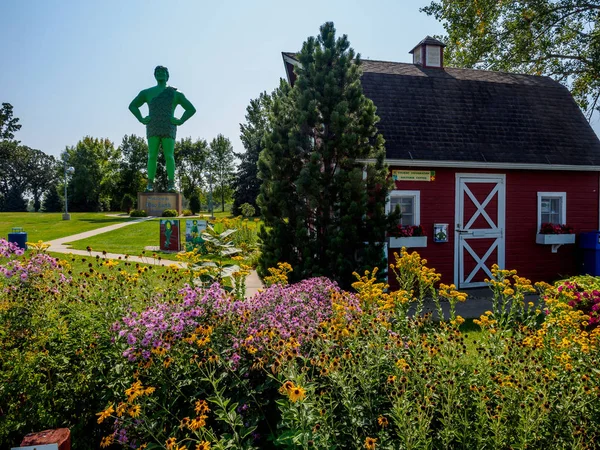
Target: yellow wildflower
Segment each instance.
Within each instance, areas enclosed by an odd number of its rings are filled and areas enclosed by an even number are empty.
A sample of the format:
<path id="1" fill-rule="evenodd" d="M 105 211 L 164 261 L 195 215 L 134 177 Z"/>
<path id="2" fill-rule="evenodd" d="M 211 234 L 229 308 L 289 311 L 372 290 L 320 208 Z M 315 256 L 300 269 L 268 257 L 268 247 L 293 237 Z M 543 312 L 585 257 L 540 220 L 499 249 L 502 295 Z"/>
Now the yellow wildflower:
<path id="1" fill-rule="evenodd" d="M 110 435 L 102 438 L 100 445 L 102 448 L 108 447 L 113 444 L 114 440 L 114 435 Z"/>
<path id="2" fill-rule="evenodd" d="M 377 439 L 375 438 L 368 437 L 365 439 L 364 448 L 366 448 L 368 450 L 374 450 L 376 446 Z"/>
<path id="3" fill-rule="evenodd" d="M 188 428 L 194 431 L 199 429 L 205 426 L 206 425 L 206 421 L 207 415 L 201 415 L 191 420 L 188 426 Z"/>
<path id="4" fill-rule="evenodd" d="M 305 390 L 300 386 L 294 386 L 293 388 L 288 391 L 288 395 L 291 401 L 295 402 L 299 400 L 303 400 L 305 397 Z"/>
<path id="5" fill-rule="evenodd" d="M 96 423 L 100 424 L 114 412 L 115 412 L 113 405 L 112 403 L 111 405 L 102 412 L 95 414 L 99 416 Z"/>
<path id="6" fill-rule="evenodd" d="M 140 415 L 141 411 L 141 406 L 139 405 L 134 405 L 129 409 L 128 413 L 131 417 L 136 418 Z"/>
<path id="7" fill-rule="evenodd" d="M 125 413 L 127 410 L 127 404 L 122 402 L 121 401 L 117 407 L 116 412 L 117 417 L 122 417 Z"/>
<path id="8" fill-rule="evenodd" d="M 209 413 L 210 409 L 206 400 L 197 400 L 195 403 L 195 413 L 199 415 Z"/>

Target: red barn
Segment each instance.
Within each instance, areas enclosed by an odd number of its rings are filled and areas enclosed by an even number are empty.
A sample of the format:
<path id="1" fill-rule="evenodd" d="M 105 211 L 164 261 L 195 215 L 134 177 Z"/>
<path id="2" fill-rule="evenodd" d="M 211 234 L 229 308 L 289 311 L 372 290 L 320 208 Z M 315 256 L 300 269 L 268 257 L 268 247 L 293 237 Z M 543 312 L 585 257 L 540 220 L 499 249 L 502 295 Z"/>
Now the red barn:
<path id="1" fill-rule="evenodd" d="M 402 244 L 418 251 L 443 276 L 441 281 L 465 288 L 482 286 L 484 279 L 490 277 L 492 264 L 511 269 L 534 281 L 550 281 L 580 272 L 580 261 L 574 234 L 548 235 L 538 234 L 542 223 L 569 224 L 577 233 L 598 230 L 600 218 L 600 142 L 567 89 L 548 77 L 443 67 L 443 43 L 427 36 L 412 51 L 414 64 L 366 60 L 362 62 L 362 82 L 364 93 L 377 105 L 378 128 L 385 139 L 387 160 L 395 185 L 388 202 L 388 208 L 401 207 L 403 226 L 421 225 L 427 237 L 388 238 L 389 262 Z M 294 82 L 293 66 L 298 64 L 293 54 L 283 53 L 288 80 Z"/>

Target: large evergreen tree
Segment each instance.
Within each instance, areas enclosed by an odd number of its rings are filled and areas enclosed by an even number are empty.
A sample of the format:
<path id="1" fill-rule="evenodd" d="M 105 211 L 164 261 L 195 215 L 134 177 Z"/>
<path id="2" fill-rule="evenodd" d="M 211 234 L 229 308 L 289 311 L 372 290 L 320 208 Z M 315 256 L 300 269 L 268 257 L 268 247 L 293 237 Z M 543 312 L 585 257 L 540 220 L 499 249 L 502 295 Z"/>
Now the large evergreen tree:
<path id="1" fill-rule="evenodd" d="M 385 215 L 385 203 L 388 190 L 387 170 L 384 164 L 384 142 L 375 125 L 378 120 L 373 102 L 364 96 L 360 80 L 360 58 L 350 47 L 346 36 L 336 39 L 334 23 L 326 23 L 321 27 L 319 36 L 309 38 L 304 44 L 298 58 L 302 68 L 297 71 L 297 80 L 292 90 L 286 85 L 280 86 L 274 97 L 265 147 L 259 158 L 259 177 L 262 181 L 258 203 L 261 208 L 266 226 L 260 234 L 263 242 L 260 268 L 263 273 L 279 261 L 286 261 L 293 265 L 295 278 L 323 275 L 333 278 L 346 288 L 353 282 L 352 271 L 386 267 L 382 249 L 386 229 L 392 219 Z M 365 166 L 366 159 L 374 162 Z"/>
<path id="2" fill-rule="evenodd" d="M 233 204 L 232 211 L 234 215 L 241 215 L 240 208 L 242 204 L 247 203 L 251 204 L 260 213 L 256 200 L 259 194 L 260 186 L 260 181 L 258 178 L 258 161 L 260 153 L 264 147 L 263 139 L 267 130 L 268 118 L 272 101 L 272 97 L 265 92 L 256 99 L 251 100 L 246 110 L 246 123 L 240 125 L 240 129 L 241 133 L 240 138 L 246 151 L 243 153 L 236 153 L 235 156 L 240 159 L 240 162 L 234 183 Z"/>

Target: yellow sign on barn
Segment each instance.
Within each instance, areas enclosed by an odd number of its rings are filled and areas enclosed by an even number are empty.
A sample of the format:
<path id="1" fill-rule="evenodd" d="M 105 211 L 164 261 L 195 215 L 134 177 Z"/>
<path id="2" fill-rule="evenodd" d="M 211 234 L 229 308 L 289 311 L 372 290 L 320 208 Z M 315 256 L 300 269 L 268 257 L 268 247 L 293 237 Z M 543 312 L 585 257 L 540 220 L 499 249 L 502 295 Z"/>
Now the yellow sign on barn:
<path id="1" fill-rule="evenodd" d="M 435 181 L 435 171 L 425 171 L 403 170 L 392 170 L 392 177 L 394 181 Z"/>

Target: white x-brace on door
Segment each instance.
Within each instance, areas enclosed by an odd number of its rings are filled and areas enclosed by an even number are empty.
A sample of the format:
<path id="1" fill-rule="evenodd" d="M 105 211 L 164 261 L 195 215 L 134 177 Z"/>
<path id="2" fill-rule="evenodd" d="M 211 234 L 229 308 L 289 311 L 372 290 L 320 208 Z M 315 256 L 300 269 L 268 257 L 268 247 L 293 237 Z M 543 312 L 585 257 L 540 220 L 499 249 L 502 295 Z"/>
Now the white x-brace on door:
<path id="1" fill-rule="evenodd" d="M 485 286 L 484 278 L 492 278 L 491 268 L 493 264 L 498 264 L 499 268 L 504 268 L 505 248 L 505 174 L 456 174 L 455 250 L 454 279 L 457 286 L 461 288 L 465 288 Z"/>

